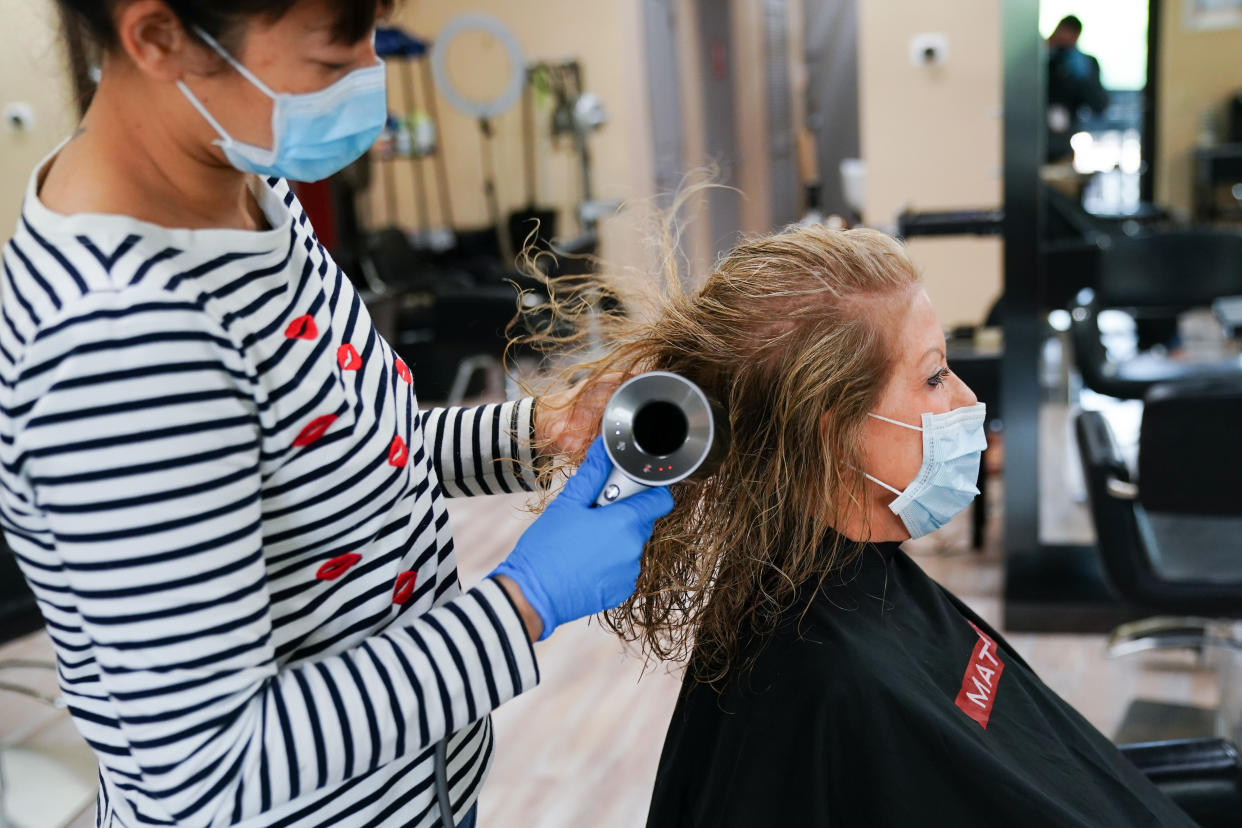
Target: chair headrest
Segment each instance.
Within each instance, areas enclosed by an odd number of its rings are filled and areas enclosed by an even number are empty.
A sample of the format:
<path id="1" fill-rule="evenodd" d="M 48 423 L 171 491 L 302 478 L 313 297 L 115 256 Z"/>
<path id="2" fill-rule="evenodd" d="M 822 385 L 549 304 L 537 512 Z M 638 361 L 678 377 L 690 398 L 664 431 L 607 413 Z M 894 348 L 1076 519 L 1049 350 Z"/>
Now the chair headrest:
<path id="1" fill-rule="evenodd" d="M 1101 251 L 1099 288 L 1102 304 L 1115 307 L 1204 307 L 1221 296 L 1242 294 L 1242 233 L 1224 230 L 1190 229 L 1163 232 L 1134 237 L 1113 237 L 1108 247 Z"/>
<path id="2" fill-rule="evenodd" d="M 1208 515 L 1242 515 L 1242 375 L 1241 371 L 1237 377 L 1186 380 L 1153 386 L 1146 396 L 1139 446 L 1139 480 L 1140 502 L 1148 511 Z"/>

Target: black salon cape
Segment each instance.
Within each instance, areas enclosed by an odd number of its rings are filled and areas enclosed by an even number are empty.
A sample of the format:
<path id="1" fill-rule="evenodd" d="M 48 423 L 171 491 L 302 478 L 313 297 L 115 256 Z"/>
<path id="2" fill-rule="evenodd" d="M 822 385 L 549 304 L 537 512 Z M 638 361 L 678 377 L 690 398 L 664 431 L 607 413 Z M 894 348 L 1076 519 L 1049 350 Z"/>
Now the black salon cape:
<path id="1" fill-rule="evenodd" d="M 766 643 L 750 675 L 726 685 L 720 694 L 705 685 L 684 686 L 666 736 L 647 824 L 651 828 L 873 826 L 975 826 L 1061 828 L 1072 826 L 1194 826 L 1194 822 L 1131 765 L 1109 741 L 1049 688 L 992 628 L 925 574 L 896 544 L 869 546 L 848 572 L 819 590 L 799 627 L 802 604 Z"/>

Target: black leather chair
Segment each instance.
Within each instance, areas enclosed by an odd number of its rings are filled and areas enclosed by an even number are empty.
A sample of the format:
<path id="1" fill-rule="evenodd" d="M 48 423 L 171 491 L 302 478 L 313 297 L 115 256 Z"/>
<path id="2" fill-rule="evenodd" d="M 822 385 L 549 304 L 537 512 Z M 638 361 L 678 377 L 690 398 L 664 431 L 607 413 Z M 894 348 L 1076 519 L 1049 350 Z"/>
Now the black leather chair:
<path id="1" fill-rule="evenodd" d="M 1134 315 L 1139 328 L 1140 347 L 1168 338 L 1176 331 L 1177 315 L 1186 310 L 1209 307 L 1220 296 L 1242 295 L 1242 232 L 1200 229 L 1159 232 L 1136 237 L 1114 236 L 1101 240 L 1097 288 L 1081 291 L 1070 307 L 1074 360 L 1087 388 L 1115 397 L 1139 400 L 1156 383 L 1199 377 L 1225 376 L 1242 372 L 1242 365 L 1235 359 L 1212 363 L 1189 363 L 1145 352 L 1125 362 L 1110 362 L 1102 341 L 1098 324 L 1100 311 L 1111 308 L 1124 309 Z"/>
<path id="2" fill-rule="evenodd" d="M 1242 823 L 1242 768 L 1237 747 L 1224 739 L 1204 738 L 1127 745 L 1121 747 L 1122 753 L 1199 824 L 1205 828 L 1224 828 Z"/>
<path id="3" fill-rule="evenodd" d="M 547 301 L 547 286 L 542 280 L 501 266 L 498 252 L 487 246 L 495 241 L 495 233 L 473 233 L 455 250 L 434 254 L 415 249 L 402 231 L 391 229 L 376 233 L 370 240 L 367 259 L 386 292 L 385 302 L 394 307 L 390 341 L 417 372 L 420 398 L 458 405 L 479 374 L 487 376 L 492 385 L 503 385 L 507 397 L 516 393 L 505 372 L 514 369 L 513 359 L 538 355 L 527 348 L 505 348 L 509 339 L 508 325 L 517 315 L 520 292 L 525 308 Z M 599 237 L 593 231 L 557 246 L 538 262 L 555 279 L 562 297 L 580 283 L 574 278 L 592 272 Z M 527 312 L 521 324 L 540 331 L 552 322 L 546 314 Z"/>
<path id="4" fill-rule="evenodd" d="M 1098 411 L 1082 411 L 1075 424 L 1103 569 L 1119 597 L 1149 612 L 1179 615 L 1242 618 L 1242 376 L 1222 378 L 1189 380 L 1154 386 L 1146 396 L 1140 435 L 1137 483 L 1121 456 L 1107 422 Z"/>
<path id="5" fill-rule="evenodd" d="M 1231 619 L 1242 619 L 1242 377 L 1187 380 L 1153 386 L 1146 395 L 1135 476 L 1122 457 L 1108 423 L 1098 411 L 1081 412 L 1075 425 L 1102 566 L 1115 593 L 1138 611 L 1164 615 L 1118 628 L 1109 643 L 1114 656 L 1155 649 L 1187 648 L 1200 652 L 1217 647 L 1233 654 L 1240 648 Z M 1217 738 L 1123 747 L 1131 760 L 1205 826 L 1242 824 L 1242 778 L 1238 770 L 1238 753 L 1231 742 Z"/>

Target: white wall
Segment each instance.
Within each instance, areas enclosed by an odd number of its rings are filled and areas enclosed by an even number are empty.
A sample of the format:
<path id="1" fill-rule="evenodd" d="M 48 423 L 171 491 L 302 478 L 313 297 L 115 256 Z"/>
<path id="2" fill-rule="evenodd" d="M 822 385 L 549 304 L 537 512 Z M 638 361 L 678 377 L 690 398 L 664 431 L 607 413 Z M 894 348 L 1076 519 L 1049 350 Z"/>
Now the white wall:
<path id="1" fill-rule="evenodd" d="M 537 3 L 517 3 L 505 0 L 420 0 L 402 5 L 397 22 L 423 38 L 433 39 L 449 20 L 464 12 L 482 12 L 497 18 L 515 34 L 528 61 L 576 58 L 582 62 L 585 87 L 601 96 L 611 121 L 591 138 L 595 197 L 623 199 L 628 207 L 601 225 L 602 256 L 623 266 L 644 262 L 643 225 L 653 187 L 653 162 L 642 33 L 641 0 L 613 0 L 585 3 L 574 0 L 541 0 Z M 442 96 L 438 96 L 441 143 L 446 152 L 454 216 L 458 227 L 479 227 L 489 223 L 484 195 L 481 139 L 477 122 L 449 106 Z M 562 235 L 573 235 L 576 227 L 572 210 L 579 198 L 578 162 L 568 139 L 554 146 L 547 134 L 548 104 L 537 108 L 540 137 L 538 194 L 541 201 L 561 208 Z M 482 99 L 495 96 L 507 65 L 495 40 L 484 36 L 464 35 L 448 52 L 448 70 L 463 93 Z M 525 202 L 520 106 L 495 119 L 497 185 L 502 214 L 521 207 Z M 408 229 L 415 227 L 414 188 L 408 162 L 398 162 L 399 223 Z M 371 206 L 377 219 L 384 220 L 386 212 L 382 182 L 376 181 Z M 389 70 L 394 94 L 401 89 L 396 67 Z M 434 221 L 440 223 L 433 189 L 429 195 Z M 430 188 L 432 166 L 424 162 Z"/>
<path id="2" fill-rule="evenodd" d="M 1242 88 L 1242 27 L 1197 31 L 1186 25 L 1185 8 L 1190 0 L 1164 0 L 1160 25 L 1160 53 L 1158 57 L 1157 150 L 1155 193 L 1157 203 L 1184 213 L 1191 209 L 1193 185 L 1193 153 L 1206 117 L 1214 120 L 1219 138 L 1227 126 L 1226 100 Z"/>
<path id="3" fill-rule="evenodd" d="M 0 108 L 12 102 L 26 102 L 34 107 L 37 126 L 30 132 L 17 132 L 0 123 L 0 243 L 8 239 L 17 221 L 28 177 L 36 164 L 70 133 L 76 122 L 76 114 L 70 102 L 69 84 L 60 49 L 58 23 L 55 6 L 50 0 L 0 0 L 0 98 Z"/>
<path id="4" fill-rule="evenodd" d="M 1001 201 L 1002 116 L 1000 4 L 993 0 L 959 0 L 953 3 L 929 3 L 922 0 L 867 0 L 859 3 L 859 55 L 861 146 L 868 174 L 865 220 L 874 226 L 891 227 L 902 208 L 928 210 L 1000 207 Z M 1001 247 L 998 239 L 954 238 L 912 241 L 908 249 L 924 273 L 928 290 L 943 324 L 980 322 L 1001 291 Z M 949 39 L 949 60 L 938 67 L 912 66 L 908 56 L 910 38 L 919 33 L 942 33 Z"/>

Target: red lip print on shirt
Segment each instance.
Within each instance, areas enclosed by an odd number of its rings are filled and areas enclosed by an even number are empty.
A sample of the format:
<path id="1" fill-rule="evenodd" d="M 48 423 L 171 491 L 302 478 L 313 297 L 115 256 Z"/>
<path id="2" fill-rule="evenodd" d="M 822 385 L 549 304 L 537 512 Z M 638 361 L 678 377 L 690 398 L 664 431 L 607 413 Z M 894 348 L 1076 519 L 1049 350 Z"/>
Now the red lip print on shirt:
<path id="1" fill-rule="evenodd" d="M 417 578 L 417 573 L 412 571 L 400 573 L 396 579 L 393 597 L 393 603 L 400 605 L 409 601 L 413 595 Z"/>
<path id="2" fill-rule="evenodd" d="M 408 459 L 408 447 L 402 438 L 398 435 L 393 439 L 388 456 L 388 461 L 390 465 L 400 468 L 404 466 Z"/>
<path id="3" fill-rule="evenodd" d="M 345 344 L 338 348 L 337 357 L 338 363 L 342 370 L 350 371 L 359 369 L 362 365 L 361 357 L 353 345 L 349 344 Z"/>
<path id="4" fill-rule="evenodd" d="M 357 553 L 346 553 L 324 563 L 316 573 L 316 578 L 320 580 L 333 580 L 339 577 L 360 560 L 362 556 Z"/>
<path id="5" fill-rule="evenodd" d="M 395 370 L 400 378 L 407 383 L 412 382 L 412 375 L 410 370 L 406 364 L 400 359 L 396 359 L 395 364 Z"/>
<path id="6" fill-rule="evenodd" d="M 318 417 L 306 425 L 295 439 L 292 445 L 299 447 L 309 445 L 322 437 L 338 417 L 334 414 Z"/>
<path id="7" fill-rule="evenodd" d="M 309 315 L 304 315 L 292 321 L 287 328 L 285 333 L 286 337 L 291 339 L 314 340 L 318 335 L 318 331 L 313 317 Z"/>

